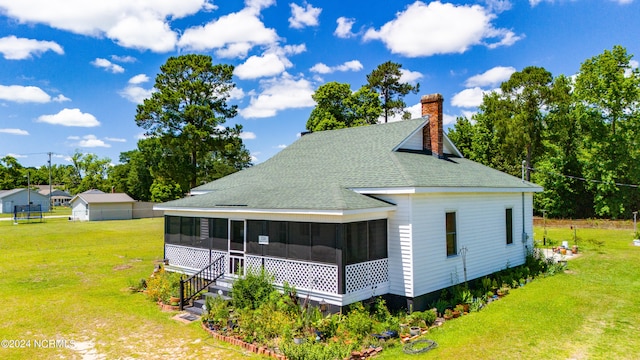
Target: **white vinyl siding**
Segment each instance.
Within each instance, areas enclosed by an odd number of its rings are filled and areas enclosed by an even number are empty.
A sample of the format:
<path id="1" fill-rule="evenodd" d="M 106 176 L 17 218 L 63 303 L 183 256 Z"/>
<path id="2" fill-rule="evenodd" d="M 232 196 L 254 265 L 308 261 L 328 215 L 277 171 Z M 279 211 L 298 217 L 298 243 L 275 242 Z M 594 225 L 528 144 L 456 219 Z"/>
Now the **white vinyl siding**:
<path id="1" fill-rule="evenodd" d="M 456 228 L 457 248 L 467 247 L 466 255 L 467 279 L 471 280 L 503 269 L 506 265 L 515 266 L 524 263 L 526 250 L 521 241 L 522 225 L 522 195 L 518 193 L 486 194 L 475 193 L 471 194 L 455 194 L 415 194 L 412 202 L 413 226 L 413 272 L 415 276 L 413 283 L 413 296 L 417 296 L 451 286 L 464 281 L 463 260 L 461 256 L 447 257 L 445 242 L 446 237 L 445 222 L 446 213 L 456 208 Z M 505 224 L 504 215 L 506 207 L 513 207 L 514 246 L 505 246 Z M 531 194 L 525 194 L 525 230 L 531 238 L 532 231 Z M 532 243 L 530 238 L 527 243 L 530 248 Z"/>
<path id="2" fill-rule="evenodd" d="M 411 222 L 411 203 L 412 195 L 376 195 L 376 197 L 396 205 L 398 209 L 389 215 L 388 222 L 388 244 L 389 278 L 389 293 L 404 296 L 412 296 L 413 292 L 413 261 L 412 238 L 413 228 Z"/>

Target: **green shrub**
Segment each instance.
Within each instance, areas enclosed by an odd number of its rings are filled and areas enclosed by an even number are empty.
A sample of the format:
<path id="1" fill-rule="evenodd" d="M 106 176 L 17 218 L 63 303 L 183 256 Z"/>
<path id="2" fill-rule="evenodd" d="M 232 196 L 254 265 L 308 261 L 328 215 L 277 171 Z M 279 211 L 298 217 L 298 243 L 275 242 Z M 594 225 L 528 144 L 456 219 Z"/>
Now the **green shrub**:
<path id="1" fill-rule="evenodd" d="M 369 312 L 359 301 L 358 303 L 351 304 L 348 314 L 344 320 L 340 325 L 340 329 L 346 331 L 346 335 L 359 341 L 372 334 L 373 324 L 373 319 L 370 317 Z"/>
<path id="2" fill-rule="evenodd" d="M 268 301 L 270 295 L 275 289 L 273 285 L 273 277 L 262 268 L 260 272 L 248 271 L 246 275 L 237 279 L 234 283 L 230 293 L 232 300 L 232 305 L 237 309 L 243 309 L 245 308 L 256 309 L 262 304 Z"/>
<path id="3" fill-rule="evenodd" d="M 163 269 L 155 273 L 146 281 L 147 285 L 147 296 L 154 301 L 161 301 L 164 303 L 168 304 L 171 296 L 179 297 L 179 293 L 181 274 L 168 272 Z"/>
<path id="4" fill-rule="evenodd" d="M 285 356 L 290 360 L 331 360 L 348 358 L 352 350 L 357 349 L 354 345 L 338 342 L 321 343 L 313 341 L 307 341 L 301 344 L 296 344 L 289 340 L 282 343 L 280 348 Z"/>

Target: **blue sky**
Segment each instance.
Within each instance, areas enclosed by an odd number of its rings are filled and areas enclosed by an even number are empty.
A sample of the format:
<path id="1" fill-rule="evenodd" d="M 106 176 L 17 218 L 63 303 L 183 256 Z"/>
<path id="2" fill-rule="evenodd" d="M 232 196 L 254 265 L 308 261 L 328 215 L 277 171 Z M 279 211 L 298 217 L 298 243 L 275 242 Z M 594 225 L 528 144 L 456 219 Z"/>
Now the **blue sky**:
<path id="1" fill-rule="evenodd" d="M 117 164 L 120 152 L 134 150 L 143 130 L 135 125 L 136 105 L 151 93 L 156 73 L 169 56 L 191 53 L 211 54 L 215 62 L 235 65 L 234 82 L 238 85 L 230 103 L 238 105 L 239 115 L 226 123 L 244 125 L 243 139 L 256 163 L 264 161 L 297 139 L 315 103 L 310 97 L 318 86 L 330 81 L 349 83 L 354 91 L 366 83 L 366 75 L 382 63 L 389 60 L 403 65 L 404 81 L 420 83 L 421 93 L 404 98 L 409 110 L 418 115 L 420 94 L 441 93 L 445 99 L 445 123 L 450 125 L 457 116 L 474 114 L 484 92 L 493 90 L 512 73 L 528 66 L 542 66 L 555 75 L 575 75 L 583 61 L 617 45 L 625 46 L 630 54 L 640 54 L 640 9 L 639 0 L 534 0 L 524 1 L 492 0 L 464 2 L 380 1 L 292 1 L 256 0 L 219 2 L 206 0 L 0 0 L 0 156 L 13 155 L 25 166 L 45 166 L 48 152 L 54 153 L 53 162 L 64 165 L 76 150 L 108 158 Z"/>

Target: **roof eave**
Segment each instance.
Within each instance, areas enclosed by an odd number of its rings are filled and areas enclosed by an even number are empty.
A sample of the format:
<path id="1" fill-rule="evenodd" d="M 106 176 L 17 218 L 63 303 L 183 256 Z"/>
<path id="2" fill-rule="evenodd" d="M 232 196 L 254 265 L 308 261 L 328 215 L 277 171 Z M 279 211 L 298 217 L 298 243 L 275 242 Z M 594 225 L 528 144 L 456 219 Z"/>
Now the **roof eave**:
<path id="1" fill-rule="evenodd" d="M 436 193 L 515 193 L 542 192 L 544 188 L 537 186 L 526 186 L 524 187 L 404 187 L 382 188 L 351 188 L 352 191 L 362 194 L 372 195 L 381 194 L 389 195 L 398 194 Z"/>
<path id="2" fill-rule="evenodd" d="M 354 209 L 260 209 L 241 207 L 217 207 L 213 208 L 199 207 L 178 207 L 155 205 L 152 210 L 191 212 L 229 213 L 273 214 L 294 215 L 316 215 L 339 216 L 354 215 L 378 212 L 396 211 L 396 206 L 392 205 L 374 208 Z"/>

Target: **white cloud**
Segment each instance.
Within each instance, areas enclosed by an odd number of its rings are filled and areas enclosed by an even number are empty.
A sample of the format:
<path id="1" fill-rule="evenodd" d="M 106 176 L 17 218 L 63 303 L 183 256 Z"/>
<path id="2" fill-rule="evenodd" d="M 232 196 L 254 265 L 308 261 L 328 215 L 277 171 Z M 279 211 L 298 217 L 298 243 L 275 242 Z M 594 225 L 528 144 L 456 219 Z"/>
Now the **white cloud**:
<path id="1" fill-rule="evenodd" d="M 111 147 L 111 145 L 106 143 L 103 141 L 99 139 L 94 135 L 86 135 L 82 137 L 82 138 L 79 142 L 73 145 L 74 146 L 85 148 L 103 147 L 107 148 Z"/>
<path id="2" fill-rule="evenodd" d="M 113 142 L 118 142 L 125 143 L 126 141 L 126 139 L 119 138 L 105 137 L 105 140 Z"/>
<path id="3" fill-rule="evenodd" d="M 486 5 L 488 10 L 493 13 L 499 13 L 510 10 L 512 8 L 512 4 L 510 0 L 485 0 Z"/>
<path id="4" fill-rule="evenodd" d="M 477 107 L 482 104 L 484 94 L 493 91 L 491 90 L 484 90 L 478 87 L 466 89 L 454 95 L 451 102 L 453 106 L 465 108 Z"/>
<path id="5" fill-rule="evenodd" d="M 0 128 L 0 133 L 3 133 L 15 135 L 29 135 L 28 131 L 20 129 L 14 128 L 3 128 L 5 129 Z"/>
<path id="6" fill-rule="evenodd" d="M 139 0 L 135 1 L 125 0 L 62 1 L 39 0 L 0 0 L 0 8 L 3 15 L 17 20 L 22 23 L 44 24 L 51 27 L 93 37 L 107 37 L 122 46 L 139 49 L 146 49 L 158 52 L 164 52 L 174 50 L 178 34 L 170 28 L 170 21 L 194 14 L 202 10 L 208 10 L 213 7 L 208 0 L 189 0 L 173 1 Z"/>
<path id="7" fill-rule="evenodd" d="M 364 40 L 381 40 L 392 53 L 399 54 L 410 57 L 430 56 L 436 54 L 463 53 L 471 46 L 483 44 L 490 48 L 512 44 L 521 38 L 510 31 L 505 29 L 495 29 L 491 23 L 495 16 L 479 5 L 462 5 L 444 4 L 438 1 L 432 2 L 427 5 L 420 1 L 417 1 L 407 7 L 405 11 L 397 13 L 395 19 L 385 24 L 378 30 L 371 28 L 364 34 Z M 486 44 L 486 40 L 497 38 L 497 42 Z"/>
<path id="8" fill-rule="evenodd" d="M 290 3 L 291 10 L 292 16 L 288 19 L 290 28 L 300 29 L 306 26 L 319 26 L 318 18 L 323 9 L 319 8 L 316 8 L 309 4 L 305 2 L 303 7 L 298 5 L 294 3 Z"/>
<path id="9" fill-rule="evenodd" d="M 132 63 L 137 61 L 138 60 L 134 57 L 130 56 L 125 56 L 111 55 L 111 59 L 114 61 L 122 63 Z"/>
<path id="10" fill-rule="evenodd" d="M 512 74 L 516 72 L 516 69 L 513 67 L 508 67 L 498 66 L 488 70 L 481 74 L 475 75 L 467 79 L 464 86 L 471 87 L 495 86 L 509 79 Z"/>
<path id="11" fill-rule="evenodd" d="M 53 98 L 52 97 L 52 101 L 57 102 L 62 102 L 71 101 L 71 99 L 70 99 L 65 96 L 61 94 L 59 94 L 59 95 Z"/>
<path id="12" fill-rule="evenodd" d="M 9 86 L 0 85 L 0 100 L 4 100 L 22 103 L 26 103 L 30 102 L 37 103 L 47 103 L 53 101 L 61 102 L 62 101 L 66 101 L 70 100 L 61 94 L 52 99 L 50 95 L 38 87 L 32 86 L 9 85 Z"/>
<path id="13" fill-rule="evenodd" d="M 356 35 L 352 32 L 352 28 L 355 22 L 355 19 L 343 17 L 339 17 L 336 21 L 337 25 L 336 29 L 333 34 L 340 38 L 350 38 Z"/>
<path id="14" fill-rule="evenodd" d="M 420 72 L 412 71 L 400 68 L 401 76 L 399 80 L 399 81 L 403 83 L 412 83 L 419 79 L 423 77 L 423 76 Z"/>
<path id="15" fill-rule="evenodd" d="M 251 140 L 256 139 L 256 134 L 252 132 L 241 132 L 240 137 L 243 140 Z"/>
<path id="16" fill-rule="evenodd" d="M 276 148 L 281 149 L 283 149 L 287 147 L 288 146 L 284 144 L 280 144 L 276 146 Z"/>
<path id="17" fill-rule="evenodd" d="M 60 55 L 64 54 L 63 48 L 55 42 L 51 41 L 42 41 L 33 39 L 21 38 L 20 39 L 13 35 L 0 38 L 0 54 L 1 52 L 6 60 L 21 60 L 30 58 L 34 55 L 39 55 L 47 51 L 52 51 Z"/>
<path id="18" fill-rule="evenodd" d="M 118 92 L 120 96 L 136 104 L 139 104 L 143 103 L 144 99 L 150 98 L 154 90 L 154 88 L 146 89 L 138 85 L 149 81 L 148 75 L 143 74 L 139 74 L 134 76 L 128 80 L 128 84 L 125 88 Z"/>
<path id="19" fill-rule="evenodd" d="M 128 82 L 130 84 L 139 84 L 147 82 L 150 80 L 148 76 L 144 74 L 138 74 L 129 79 Z"/>
<path id="20" fill-rule="evenodd" d="M 38 117 L 37 122 L 41 122 L 56 125 L 79 127 L 95 127 L 100 125 L 100 123 L 91 113 L 82 113 L 78 108 L 71 109 L 65 108 L 56 114 L 50 115 L 42 115 Z"/>
<path id="21" fill-rule="evenodd" d="M 118 92 L 119 95 L 133 103 L 138 104 L 142 104 L 146 98 L 150 98 L 153 92 L 153 89 L 146 89 L 142 87 L 134 85 L 129 85 L 125 87 L 125 88 Z"/>
<path id="22" fill-rule="evenodd" d="M 217 56 L 227 58 L 239 57 L 242 58 L 246 57 L 249 50 L 256 46 L 266 46 L 275 44 L 279 39 L 275 30 L 270 28 L 266 28 L 260 17 L 260 13 L 254 8 L 248 7 L 238 12 L 227 14 L 202 26 L 197 26 L 186 29 L 178 41 L 178 45 L 186 50 L 199 51 L 207 51 L 215 49 Z M 228 30 L 233 28 L 233 32 Z"/>
<path id="23" fill-rule="evenodd" d="M 322 74 L 327 74 L 332 73 L 338 71 L 342 72 L 351 71 L 358 71 L 362 69 L 363 65 L 357 60 L 351 60 L 353 61 L 348 61 L 340 65 L 330 67 L 322 63 L 319 63 L 313 66 L 309 71 Z"/>
<path id="24" fill-rule="evenodd" d="M 95 60 L 90 63 L 98 68 L 102 68 L 115 74 L 116 73 L 123 73 L 125 69 L 121 66 L 113 63 L 106 59 L 102 58 L 96 58 Z"/>
<path id="25" fill-rule="evenodd" d="M 29 156 L 25 155 L 12 153 L 7 153 L 6 156 L 9 156 L 17 159 L 22 158 L 26 158 Z"/>
<path id="26" fill-rule="evenodd" d="M 261 56 L 250 56 L 244 63 L 237 66 L 234 71 L 234 75 L 238 76 L 241 79 L 255 79 L 261 77 L 267 77 L 279 75 L 284 72 L 286 68 L 291 66 L 291 63 L 287 59 L 282 59 L 275 54 L 272 53 Z"/>
<path id="27" fill-rule="evenodd" d="M 68 136 L 67 139 L 70 140 L 79 140 L 80 138 L 79 136 L 75 136 L 71 135 L 73 136 Z"/>
<path id="28" fill-rule="evenodd" d="M 245 97 L 245 94 L 243 90 L 239 88 L 235 87 L 229 92 L 229 99 L 239 100 Z"/>
<path id="29" fill-rule="evenodd" d="M 281 77 L 261 81 L 260 84 L 262 91 L 259 95 L 252 95 L 250 105 L 238 112 L 245 118 L 261 118 L 272 117 L 276 115 L 278 111 L 294 108 L 303 108 L 316 106 L 311 96 L 314 92 L 312 85 L 307 79 L 300 79 L 296 80 L 292 76 L 285 72 Z"/>

